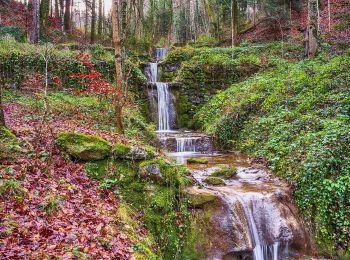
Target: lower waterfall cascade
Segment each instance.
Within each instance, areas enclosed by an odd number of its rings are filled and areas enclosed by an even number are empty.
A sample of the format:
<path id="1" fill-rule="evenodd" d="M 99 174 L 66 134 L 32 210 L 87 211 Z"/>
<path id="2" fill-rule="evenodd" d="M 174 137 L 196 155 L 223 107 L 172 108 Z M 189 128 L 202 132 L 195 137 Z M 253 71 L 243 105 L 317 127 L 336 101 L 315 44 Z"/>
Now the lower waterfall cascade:
<path id="1" fill-rule="evenodd" d="M 161 48 L 156 48 L 156 63 L 150 63 L 146 68 L 145 73 L 151 84 L 156 87 L 151 90 L 157 90 L 157 98 L 150 99 L 151 103 L 156 101 L 158 105 L 152 106 L 157 109 L 158 121 L 158 137 L 161 148 L 168 152 L 168 155 L 176 160 L 178 164 L 186 164 L 192 172 L 194 178 L 201 186 L 202 190 L 218 197 L 222 205 L 222 209 L 227 208 L 226 212 L 219 212 L 217 218 L 222 221 L 214 221 L 212 229 L 220 233 L 227 234 L 227 237 L 219 237 L 225 241 L 225 247 L 220 245 L 220 241 L 215 241 L 215 235 L 207 234 L 214 242 L 207 248 L 207 259 L 238 259 L 271 260 L 296 259 L 307 254 L 311 244 L 304 227 L 300 220 L 289 199 L 288 186 L 280 180 L 270 174 L 266 170 L 253 166 L 246 157 L 235 154 L 215 152 L 214 146 L 211 138 L 205 134 L 188 131 L 174 130 L 174 100 L 168 83 L 158 81 L 158 65 L 166 56 L 168 50 Z M 225 179 L 223 186 L 214 186 L 205 182 L 206 178 L 221 167 L 232 167 L 237 167 L 237 175 L 231 179 Z M 187 158 L 205 158 L 209 162 L 203 165 L 187 164 Z M 152 91 L 148 97 L 154 96 Z M 240 209 L 237 213 L 234 209 Z"/>

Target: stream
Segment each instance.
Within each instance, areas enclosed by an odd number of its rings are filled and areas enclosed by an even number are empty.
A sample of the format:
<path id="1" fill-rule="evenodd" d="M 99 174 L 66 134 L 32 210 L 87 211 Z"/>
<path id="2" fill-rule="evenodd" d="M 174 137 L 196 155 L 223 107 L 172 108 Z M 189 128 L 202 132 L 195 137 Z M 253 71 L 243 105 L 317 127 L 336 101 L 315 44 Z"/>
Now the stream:
<path id="1" fill-rule="evenodd" d="M 290 187 L 284 182 L 267 171 L 263 166 L 252 163 L 250 159 L 239 153 L 224 153 L 216 152 L 211 137 L 201 133 L 186 131 L 176 130 L 176 114 L 174 108 L 174 98 L 168 83 L 158 81 L 158 63 L 162 61 L 167 54 L 167 49 L 160 48 L 156 50 L 156 62 L 148 64 L 145 70 L 145 74 L 153 87 L 147 88 L 151 107 L 157 115 L 158 137 L 161 148 L 167 151 L 168 155 L 176 160 L 178 164 L 187 164 L 198 184 L 187 189 L 188 193 L 193 195 L 204 194 L 210 194 L 216 197 L 219 201 L 209 222 L 210 230 L 207 235 L 211 242 L 199 249 L 205 251 L 206 259 L 247 259 L 262 260 L 303 259 L 308 255 L 313 255 L 313 248 L 312 243 L 293 203 Z M 204 180 L 217 170 L 226 167 L 236 167 L 237 173 L 233 178 L 223 179 L 224 185 L 207 185 Z M 188 158 L 204 158 L 208 160 L 206 164 L 199 164 L 187 163 Z"/>

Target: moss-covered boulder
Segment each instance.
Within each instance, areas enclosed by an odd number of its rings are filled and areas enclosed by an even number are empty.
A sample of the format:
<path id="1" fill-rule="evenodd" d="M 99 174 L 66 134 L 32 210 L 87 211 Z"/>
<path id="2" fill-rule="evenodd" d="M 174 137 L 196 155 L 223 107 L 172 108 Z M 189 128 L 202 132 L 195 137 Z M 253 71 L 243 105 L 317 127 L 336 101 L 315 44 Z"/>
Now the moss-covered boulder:
<path id="1" fill-rule="evenodd" d="M 58 134 L 57 139 L 57 143 L 61 149 L 62 149 L 74 158 L 85 161 L 94 161 L 101 160 L 105 158 L 110 155 L 111 151 L 111 146 L 107 141 L 102 138 L 95 136 L 78 133 L 67 132 L 63 132 Z"/>
<path id="2" fill-rule="evenodd" d="M 8 128 L 4 127 L 0 127 L 0 139 L 8 139 L 12 140 L 16 139 L 16 137 Z"/>
<path id="3" fill-rule="evenodd" d="M 203 189 L 201 189 L 197 187 L 190 187 L 185 190 L 187 196 L 189 200 L 190 205 L 193 207 L 200 207 L 205 204 L 214 202 L 219 198 L 212 193 Z"/>
<path id="4" fill-rule="evenodd" d="M 229 179 L 235 177 L 237 174 L 237 168 L 235 167 L 224 167 L 215 171 L 211 174 L 211 177 L 220 177 L 225 179 Z"/>
<path id="5" fill-rule="evenodd" d="M 210 161 L 206 158 L 188 158 L 187 161 L 187 163 L 196 164 L 208 164 L 209 162 Z"/>
<path id="6" fill-rule="evenodd" d="M 217 186 L 224 185 L 225 185 L 225 181 L 220 178 L 216 177 L 208 177 L 203 181 L 209 185 Z"/>
<path id="7" fill-rule="evenodd" d="M 135 147 L 123 144 L 117 144 L 114 146 L 113 153 L 115 158 L 117 159 L 138 160 L 148 160 L 153 158 L 156 154 L 155 150 L 149 147 Z"/>

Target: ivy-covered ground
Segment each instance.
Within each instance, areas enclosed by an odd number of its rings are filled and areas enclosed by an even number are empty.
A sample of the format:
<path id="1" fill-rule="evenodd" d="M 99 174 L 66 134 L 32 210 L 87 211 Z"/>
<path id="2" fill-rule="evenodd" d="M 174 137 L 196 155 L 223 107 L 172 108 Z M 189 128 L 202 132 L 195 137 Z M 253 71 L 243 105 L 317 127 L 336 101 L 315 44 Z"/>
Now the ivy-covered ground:
<path id="1" fill-rule="evenodd" d="M 349 72 L 350 60 L 349 52 L 345 52 L 343 55 L 331 58 L 321 52 L 317 59 L 311 61 L 305 60 L 294 63 L 290 63 L 282 60 L 277 60 L 276 66 L 258 74 L 241 83 L 234 84 L 228 89 L 219 93 L 213 98 L 197 113 L 195 118 L 204 131 L 215 136 L 220 146 L 225 149 L 236 149 L 258 158 L 266 160 L 270 168 L 278 175 L 288 180 L 295 187 L 295 200 L 301 211 L 307 220 L 314 234 L 319 245 L 320 253 L 330 256 L 337 250 L 339 254 L 349 256 L 350 248 L 350 123 L 350 76 Z"/>

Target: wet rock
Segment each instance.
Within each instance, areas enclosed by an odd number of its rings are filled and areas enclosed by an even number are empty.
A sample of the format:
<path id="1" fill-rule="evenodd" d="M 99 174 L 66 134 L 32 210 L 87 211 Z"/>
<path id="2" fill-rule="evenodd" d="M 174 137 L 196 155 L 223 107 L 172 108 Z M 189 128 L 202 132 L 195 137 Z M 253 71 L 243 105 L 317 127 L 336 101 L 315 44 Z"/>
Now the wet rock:
<path id="1" fill-rule="evenodd" d="M 215 171 L 211 174 L 211 177 L 220 177 L 226 179 L 230 179 L 236 176 L 237 174 L 237 168 L 235 167 L 224 167 Z"/>
<path id="2" fill-rule="evenodd" d="M 189 199 L 190 203 L 191 206 L 195 207 L 199 207 L 204 205 L 205 204 L 210 203 L 214 203 L 218 200 L 217 196 L 212 193 L 205 190 L 201 189 L 197 187 L 191 187 L 185 190 L 185 191 Z"/>
<path id="3" fill-rule="evenodd" d="M 218 186 L 222 185 L 226 185 L 224 180 L 220 179 L 222 178 L 214 177 L 208 177 L 203 181 L 209 185 Z"/>
<path id="4" fill-rule="evenodd" d="M 110 155 L 111 150 L 111 146 L 107 141 L 102 138 L 95 136 L 87 135 L 79 133 L 63 132 L 58 134 L 57 139 L 57 143 L 61 149 L 68 153 L 68 154 L 74 158 L 85 161 L 94 161 L 101 160 L 105 158 Z"/>

